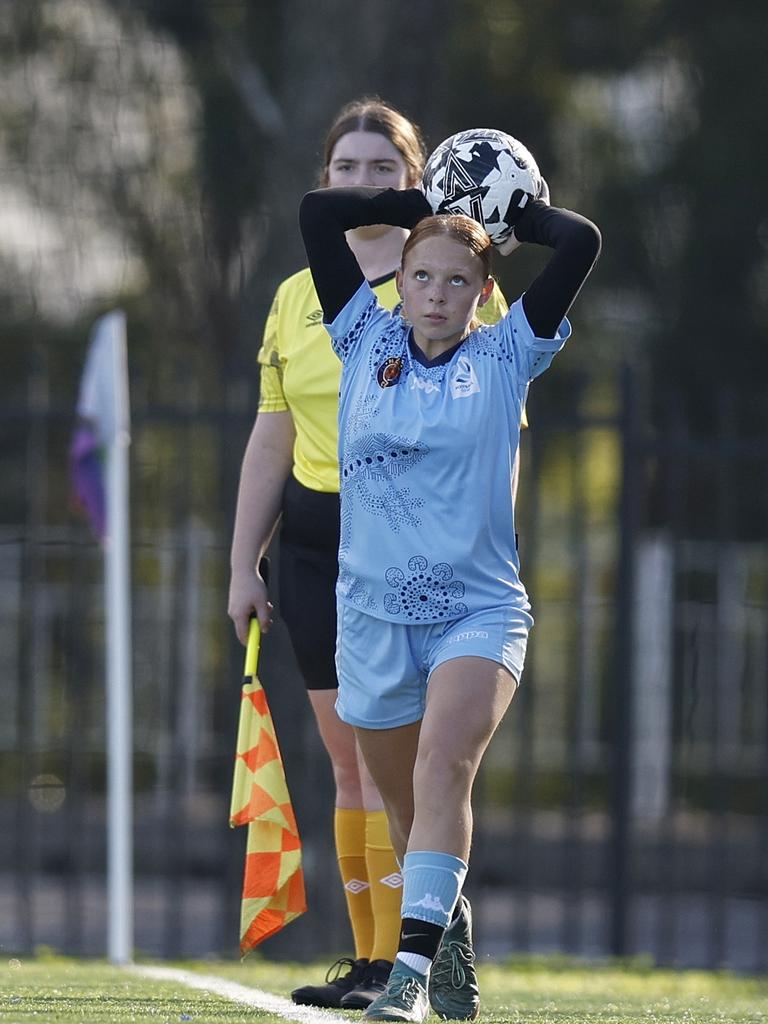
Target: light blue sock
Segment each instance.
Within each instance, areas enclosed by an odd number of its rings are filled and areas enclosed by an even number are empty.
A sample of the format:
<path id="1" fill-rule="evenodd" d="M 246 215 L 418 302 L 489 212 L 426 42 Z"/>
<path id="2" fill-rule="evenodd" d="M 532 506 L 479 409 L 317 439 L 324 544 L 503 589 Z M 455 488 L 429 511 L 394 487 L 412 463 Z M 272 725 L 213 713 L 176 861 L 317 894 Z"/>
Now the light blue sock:
<path id="1" fill-rule="evenodd" d="M 456 903 L 468 869 L 467 864 L 456 856 L 434 851 L 416 851 L 405 854 L 402 874 L 403 878 L 402 916 L 426 921 L 444 928 L 448 926 L 453 908 Z"/>

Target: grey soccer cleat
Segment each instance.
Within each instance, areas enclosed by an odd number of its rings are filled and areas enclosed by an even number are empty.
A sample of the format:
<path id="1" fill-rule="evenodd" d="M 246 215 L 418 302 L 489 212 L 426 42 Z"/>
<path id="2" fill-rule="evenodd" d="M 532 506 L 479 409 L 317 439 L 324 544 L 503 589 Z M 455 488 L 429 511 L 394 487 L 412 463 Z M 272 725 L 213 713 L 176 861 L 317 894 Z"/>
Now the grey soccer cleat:
<path id="1" fill-rule="evenodd" d="M 426 978 L 411 969 L 400 960 L 396 960 L 392 968 L 385 990 L 363 1011 L 362 1021 L 387 1021 L 408 1022 L 408 1024 L 421 1024 L 429 1014 L 429 1002 L 426 986 Z"/>
<path id="2" fill-rule="evenodd" d="M 451 922 L 445 932 L 430 973 L 428 988 L 428 995 L 431 1007 L 442 1018 L 448 1020 L 474 1020 L 479 1014 L 480 1001 L 475 964 L 475 955 L 472 943 L 472 915 L 469 901 L 462 894 L 459 913 Z"/>

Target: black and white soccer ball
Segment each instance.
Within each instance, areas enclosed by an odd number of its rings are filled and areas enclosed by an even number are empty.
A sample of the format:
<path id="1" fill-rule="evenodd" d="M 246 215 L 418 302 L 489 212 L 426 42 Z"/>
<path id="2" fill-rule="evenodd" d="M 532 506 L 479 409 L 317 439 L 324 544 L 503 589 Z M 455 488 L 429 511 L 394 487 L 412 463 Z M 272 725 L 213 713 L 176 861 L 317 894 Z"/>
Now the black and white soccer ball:
<path id="1" fill-rule="evenodd" d="M 422 179 L 422 187 L 426 198 L 435 214 L 444 213 L 464 214 L 481 223 L 488 233 L 494 245 L 499 246 L 511 238 L 514 227 L 529 201 L 539 196 L 542 189 L 542 178 L 536 162 L 529 150 L 514 137 L 496 129 L 472 129 L 455 134 L 441 143 L 427 160 Z"/>

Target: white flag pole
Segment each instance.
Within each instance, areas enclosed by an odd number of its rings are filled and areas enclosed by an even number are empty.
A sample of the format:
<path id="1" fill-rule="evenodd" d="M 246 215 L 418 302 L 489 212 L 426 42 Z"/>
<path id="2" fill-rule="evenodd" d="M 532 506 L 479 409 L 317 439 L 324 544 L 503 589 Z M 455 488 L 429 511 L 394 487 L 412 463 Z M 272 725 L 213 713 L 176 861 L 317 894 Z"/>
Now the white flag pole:
<path id="1" fill-rule="evenodd" d="M 107 440 L 105 485 L 106 511 L 105 579 L 107 633 L 107 753 L 108 808 L 107 867 L 108 906 L 108 958 L 114 964 L 126 964 L 132 961 L 134 940 L 133 871 L 132 718 L 129 473 L 130 420 L 127 364 L 126 321 L 123 311 L 116 311 L 101 319 L 100 326 L 109 337 L 111 388 L 114 404 L 114 428 Z"/>

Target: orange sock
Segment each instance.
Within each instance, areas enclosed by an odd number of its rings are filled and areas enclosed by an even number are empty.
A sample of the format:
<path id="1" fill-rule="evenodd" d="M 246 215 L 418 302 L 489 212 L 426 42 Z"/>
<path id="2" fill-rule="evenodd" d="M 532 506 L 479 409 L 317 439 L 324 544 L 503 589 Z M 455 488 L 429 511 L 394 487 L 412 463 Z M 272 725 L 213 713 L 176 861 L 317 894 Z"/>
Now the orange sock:
<path id="1" fill-rule="evenodd" d="M 371 892 L 366 864 L 366 812 L 362 809 L 335 808 L 334 827 L 337 859 L 346 898 L 348 914 L 352 930 L 355 949 L 355 959 L 370 958 L 374 935 L 374 920 L 371 902 Z"/>
<path id="2" fill-rule="evenodd" d="M 401 922 L 402 879 L 390 838 L 385 811 L 366 812 L 365 856 L 370 887 L 370 900 L 373 910 L 374 929 L 373 946 L 370 956 L 371 960 L 383 959 L 393 962 L 398 948 Z"/>

